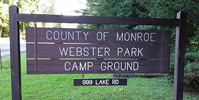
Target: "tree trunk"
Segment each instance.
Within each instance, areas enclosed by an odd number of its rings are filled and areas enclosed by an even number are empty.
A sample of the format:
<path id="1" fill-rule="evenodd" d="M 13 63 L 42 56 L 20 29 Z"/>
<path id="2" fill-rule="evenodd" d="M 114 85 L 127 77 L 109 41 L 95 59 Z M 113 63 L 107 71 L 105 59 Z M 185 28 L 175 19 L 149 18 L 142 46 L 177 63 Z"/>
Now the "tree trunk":
<path id="1" fill-rule="evenodd" d="M 2 36 L 2 31 L 3 27 L 0 27 L 0 39 Z"/>

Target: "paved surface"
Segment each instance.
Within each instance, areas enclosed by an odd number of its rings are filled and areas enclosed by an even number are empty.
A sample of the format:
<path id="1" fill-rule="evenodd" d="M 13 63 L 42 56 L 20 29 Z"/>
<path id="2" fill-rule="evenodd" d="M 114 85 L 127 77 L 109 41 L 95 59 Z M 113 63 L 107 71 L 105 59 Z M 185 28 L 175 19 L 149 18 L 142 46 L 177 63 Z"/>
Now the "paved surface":
<path id="1" fill-rule="evenodd" d="M 9 38 L 0 38 L 0 43 L 1 51 L 1 55 L 2 57 L 7 56 L 11 55 L 10 54 L 10 47 Z M 20 48 L 21 53 L 22 52 L 26 52 L 26 45 L 24 40 L 19 40 L 21 41 Z"/>
<path id="2" fill-rule="evenodd" d="M 1 44 L 1 55 L 2 57 L 7 56 L 11 55 L 10 54 L 10 44 Z M 24 44 L 20 44 L 20 51 L 22 52 L 26 52 L 26 45 Z"/>

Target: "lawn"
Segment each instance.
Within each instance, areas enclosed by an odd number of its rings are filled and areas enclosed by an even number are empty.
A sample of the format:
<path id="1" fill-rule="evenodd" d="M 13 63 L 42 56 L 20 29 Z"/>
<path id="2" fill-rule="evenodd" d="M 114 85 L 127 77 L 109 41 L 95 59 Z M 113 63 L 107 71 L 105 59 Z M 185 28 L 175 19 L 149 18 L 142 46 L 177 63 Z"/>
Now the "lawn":
<path id="1" fill-rule="evenodd" d="M 126 86 L 73 86 L 73 79 L 76 78 L 82 78 L 82 74 L 61 74 L 47 75 L 49 74 L 43 75 L 27 75 L 26 72 L 26 55 L 22 53 L 21 59 L 21 63 L 22 67 L 21 71 L 22 83 L 22 99 L 25 100 L 172 100 L 173 98 L 173 90 L 166 77 L 152 78 L 142 78 L 140 77 L 128 78 L 128 85 Z M 0 70 L 0 99 L 3 100 L 11 100 L 11 86 L 9 57 L 5 57 L 4 59 L 3 57 L 3 70 Z M 184 100 L 199 100 L 199 93 L 189 92 L 184 92 Z M 85 74 L 84 77 L 87 78 L 112 78 L 112 74 Z"/>

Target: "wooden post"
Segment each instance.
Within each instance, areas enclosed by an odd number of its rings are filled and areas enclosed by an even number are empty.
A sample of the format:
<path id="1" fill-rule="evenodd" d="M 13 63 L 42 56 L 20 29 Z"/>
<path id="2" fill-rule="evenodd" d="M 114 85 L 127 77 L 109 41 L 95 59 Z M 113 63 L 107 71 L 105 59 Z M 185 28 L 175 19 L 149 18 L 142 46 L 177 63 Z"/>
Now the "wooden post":
<path id="1" fill-rule="evenodd" d="M 177 19 L 179 19 L 179 26 L 176 27 L 176 36 L 175 53 L 175 63 L 174 80 L 174 96 L 173 100 L 183 100 L 183 86 L 184 70 L 184 66 L 185 64 L 184 59 L 186 44 L 186 18 L 187 14 L 184 12 L 178 12 L 177 15 Z"/>
<path id="2" fill-rule="evenodd" d="M 21 100 L 21 74 L 20 65 L 21 67 L 20 62 L 20 50 L 19 33 L 19 23 L 16 19 L 16 17 L 18 13 L 18 7 L 14 6 L 10 6 L 9 9 L 9 24 L 10 40 L 10 50 L 11 66 L 11 75 L 12 91 L 12 100 Z"/>

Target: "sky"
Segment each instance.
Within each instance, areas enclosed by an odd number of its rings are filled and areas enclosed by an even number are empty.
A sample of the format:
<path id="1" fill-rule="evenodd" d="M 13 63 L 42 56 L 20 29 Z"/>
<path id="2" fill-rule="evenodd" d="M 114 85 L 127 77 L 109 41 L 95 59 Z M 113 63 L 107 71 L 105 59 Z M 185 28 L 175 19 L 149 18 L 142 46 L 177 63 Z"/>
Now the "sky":
<path id="1" fill-rule="evenodd" d="M 55 10 L 56 14 L 71 15 L 72 16 L 77 15 L 81 15 L 74 12 L 75 10 L 84 9 L 86 8 L 86 4 L 87 0 L 55 0 L 56 4 L 55 2 Z"/>
<path id="2" fill-rule="evenodd" d="M 63 14 L 61 15 L 72 16 L 81 16 L 81 14 L 79 13 L 75 13 L 74 11 L 82 9 L 85 9 L 86 7 L 87 0 L 54 0 L 55 4 L 54 9 L 55 7 L 55 12 L 54 14 L 59 15 Z M 76 28 L 78 24 L 76 23 L 70 24 L 62 23 L 61 26 L 63 28 Z M 45 3 L 46 4 L 51 3 L 47 0 L 42 0 L 41 3 Z M 53 25 L 54 24 L 49 24 L 48 26 L 52 27 Z"/>

